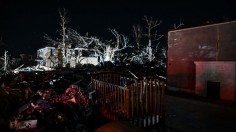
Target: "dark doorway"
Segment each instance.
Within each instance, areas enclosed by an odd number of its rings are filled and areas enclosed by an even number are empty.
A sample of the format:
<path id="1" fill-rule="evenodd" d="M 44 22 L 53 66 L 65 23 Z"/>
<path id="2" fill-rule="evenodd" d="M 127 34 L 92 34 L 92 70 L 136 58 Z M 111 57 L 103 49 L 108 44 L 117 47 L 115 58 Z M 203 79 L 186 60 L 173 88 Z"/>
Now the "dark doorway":
<path id="1" fill-rule="evenodd" d="M 216 99 L 220 99 L 220 82 L 217 82 L 207 81 L 207 97 L 209 98 Z"/>

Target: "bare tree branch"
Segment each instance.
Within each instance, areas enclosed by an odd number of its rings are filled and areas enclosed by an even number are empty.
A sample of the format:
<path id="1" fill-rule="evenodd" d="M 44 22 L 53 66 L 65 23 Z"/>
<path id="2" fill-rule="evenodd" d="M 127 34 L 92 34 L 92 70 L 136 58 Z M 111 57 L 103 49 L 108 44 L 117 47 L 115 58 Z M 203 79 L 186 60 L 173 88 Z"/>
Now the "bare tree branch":
<path id="1" fill-rule="evenodd" d="M 64 7 L 63 9 L 59 10 L 60 22 L 61 30 L 60 34 L 62 38 L 61 40 L 61 44 L 58 46 L 62 48 L 68 47 L 72 46 L 70 44 L 65 41 L 68 41 L 69 37 L 66 32 L 67 31 L 67 27 L 66 26 L 70 21 L 70 20 L 67 16 L 67 11 Z"/>
<path id="2" fill-rule="evenodd" d="M 48 34 L 44 34 L 44 36 L 43 37 L 47 44 L 49 44 L 51 46 L 58 46 L 60 43 L 60 41 L 55 40 L 51 38 Z"/>
<path id="3" fill-rule="evenodd" d="M 174 29 L 178 29 L 180 27 L 184 25 L 184 24 L 181 20 L 180 18 L 180 21 L 178 25 L 174 24 Z"/>

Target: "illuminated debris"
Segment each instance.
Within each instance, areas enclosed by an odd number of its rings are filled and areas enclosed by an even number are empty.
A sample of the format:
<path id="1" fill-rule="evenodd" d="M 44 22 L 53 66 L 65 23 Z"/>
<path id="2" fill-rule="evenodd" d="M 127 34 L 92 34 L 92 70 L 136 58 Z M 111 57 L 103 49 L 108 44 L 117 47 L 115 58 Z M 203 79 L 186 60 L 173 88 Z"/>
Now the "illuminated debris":
<path id="1" fill-rule="evenodd" d="M 82 92 L 78 85 L 71 85 L 70 87 L 66 89 L 64 93 L 60 94 L 59 94 L 53 89 L 42 90 L 38 90 L 35 95 L 36 96 L 35 100 L 31 99 L 28 103 L 19 108 L 17 112 L 14 117 L 10 123 L 10 129 L 15 130 L 25 130 L 32 127 L 35 128 L 39 129 L 39 127 L 45 127 L 48 129 L 52 129 L 56 128 L 58 129 L 63 126 L 61 125 L 62 123 L 64 127 L 69 127 L 75 129 L 75 127 L 78 127 L 79 123 L 85 122 L 86 119 L 90 110 L 88 98 L 86 92 Z M 37 121 L 36 125 L 26 125 L 28 124 L 26 123 L 31 121 Z M 75 122 L 74 124 L 70 124 L 69 122 Z M 60 129 L 64 129 L 66 128 L 62 128 Z"/>
<path id="2" fill-rule="evenodd" d="M 35 120 L 12 120 L 14 121 L 10 121 L 10 128 L 11 130 L 22 131 L 20 130 L 29 131 L 35 131 L 35 130 L 37 126 L 37 122 L 39 121 Z"/>

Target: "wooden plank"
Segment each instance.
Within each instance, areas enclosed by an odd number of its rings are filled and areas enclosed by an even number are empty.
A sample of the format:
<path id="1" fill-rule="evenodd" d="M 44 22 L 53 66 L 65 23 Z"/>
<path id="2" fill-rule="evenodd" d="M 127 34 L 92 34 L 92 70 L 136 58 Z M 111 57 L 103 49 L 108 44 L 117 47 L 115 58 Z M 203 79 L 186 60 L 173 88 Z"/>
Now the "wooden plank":
<path id="1" fill-rule="evenodd" d="M 130 116 L 130 91 L 128 87 L 126 90 L 126 99 L 127 105 L 126 103 L 127 109 L 126 107 L 127 113 L 127 117 L 129 120 Z"/>
<path id="2" fill-rule="evenodd" d="M 161 91 L 160 80 L 158 78 L 158 101 L 157 99 L 158 103 L 157 112 L 160 118 L 160 113 L 161 115 L 160 111 L 161 105 L 160 107 L 161 103 Z"/>
<path id="3" fill-rule="evenodd" d="M 133 84 L 129 85 L 131 86 L 131 104 L 132 110 L 131 108 L 132 112 L 131 110 L 132 119 L 134 116 L 134 88 Z"/>
<path id="4" fill-rule="evenodd" d="M 165 119 L 165 82 L 166 81 L 162 80 L 162 103 L 161 101 L 162 105 L 162 114 L 161 112 L 162 116 L 162 121 L 166 120 Z"/>
<path id="5" fill-rule="evenodd" d="M 153 95 L 152 97 L 153 93 L 152 87 L 153 89 L 152 83 L 152 79 L 150 79 L 149 82 L 149 88 L 150 86 L 149 90 L 150 94 L 149 93 L 149 97 L 150 111 L 150 115 L 154 114 L 153 113 Z"/>
<path id="6" fill-rule="evenodd" d="M 114 91 L 115 89 L 114 93 L 115 91 L 115 97 L 114 95 L 115 99 L 115 103 L 114 101 L 115 105 L 115 109 L 117 110 L 118 109 L 117 104 L 118 104 L 117 99 L 117 87 L 113 87 L 115 88 Z"/>
<path id="7" fill-rule="evenodd" d="M 145 83 L 145 88 L 146 100 L 145 99 L 146 103 L 146 116 L 150 115 L 149 114 L 149 105 L 148 107 L 149 103 L 148 88 L 148 83 L 147 78 L 145 81 L 146 85 Z"/>
<path id="8" fill-rule="evenodd" d="M 139 114 L 140 109 L 139 105 L 140 107 L 139 103 L 140 104 L 139 96 L 140 94 L 140 89 L 138 85 L 137 81 L 135 81 L 135 85 L 136 91 L 135 89 L 136 95 L 135 93 L 136 97 L 136 111 L 137 109 L 136 117 L 139 118 L 140 116 L 140 112 Z"/>
<path id="9" fill-rule="evenodd" d="M 120 110 L 120 89 L 118 89 L 118 107 Z"/>
<path id="10" fill-rule="evenodd" d="M 123 102 L 123 106 L 122 110 L 123 112 L 126 108 L 125 107 L 125 103 L 126 97 L 125 96 L 126 92 L 125 89 L 122 89 L 122 94 Z"/>
<path id="11" fill-rule="evenodd" d="M 153 96 L 154 100 L 154 116 L 156 117 L 157 113 L 157 83 L 156 85 L 157 81 L 158 80 L 154 79 L 154 89 L 153 94 L 154 92 L 154 98 Z M 157 121 L 155 117 L 155 123 L 157 123 Z"/>
<path id="12" fill-rule="evenodd" d="M 141 103 L 140 101 L 141 109 L 141 118 L 145 117 L 144 116 L 144 107 L 143 100 L 144 102 L 143 97 L 143 89 L 144 91 L 143 86 L 143 80 L 140 80 L 140 93 L 141 91 L 140 96 L 141 100 L 140 98 Z"/>

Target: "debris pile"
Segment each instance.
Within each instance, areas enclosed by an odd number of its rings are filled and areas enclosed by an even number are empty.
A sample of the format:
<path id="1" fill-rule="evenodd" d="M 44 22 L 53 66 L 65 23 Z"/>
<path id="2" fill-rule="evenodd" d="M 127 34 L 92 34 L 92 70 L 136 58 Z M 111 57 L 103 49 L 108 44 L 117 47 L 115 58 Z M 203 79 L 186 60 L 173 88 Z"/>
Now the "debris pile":
<path id="1" fill-rule="evenodd" d="M 76 129 L 82 129 L 77 127 L 82 125 L 84 130 L 86 128 L 84 124 L 82 124 L 86 122 L 86 118 L 88 117 L 90 112 L 88 100 L 87 93 L 83 92 L 77 85 L 71 85 L 71 87 L 67 88 L 64 93 L 59 95 L 55 90 L 51 89 L 38 91 L 31 99 L 28 103 L 19 108 L 10 122 L 10 130 L 22 130 L 33 131 L 41 129 L 41 131 L 57 130 L 64 131 L 73 131 Z"/>

